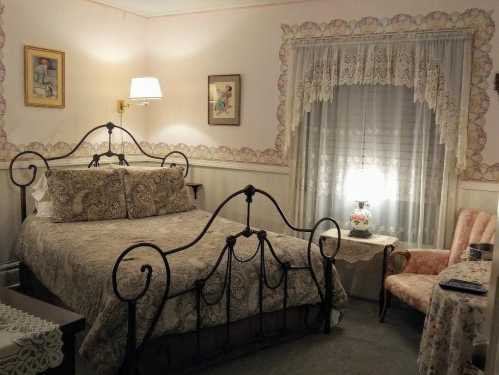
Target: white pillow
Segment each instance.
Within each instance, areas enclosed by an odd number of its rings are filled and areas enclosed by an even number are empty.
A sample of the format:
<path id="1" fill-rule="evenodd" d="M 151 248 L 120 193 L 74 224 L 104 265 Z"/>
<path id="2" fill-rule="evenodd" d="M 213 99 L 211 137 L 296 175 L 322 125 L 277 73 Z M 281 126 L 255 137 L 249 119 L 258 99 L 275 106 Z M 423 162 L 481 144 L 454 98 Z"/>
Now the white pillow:
<path id="1" fill-rule="evenodd" d="M 31 194 L 35 202 L 35 207 L 37 211 L 36 216 L 41 217 L 52 217 L 53 208 L 52 201 L 48 188 L 47 179 L 44 173 L 32 187 L 32 192 Z"/>

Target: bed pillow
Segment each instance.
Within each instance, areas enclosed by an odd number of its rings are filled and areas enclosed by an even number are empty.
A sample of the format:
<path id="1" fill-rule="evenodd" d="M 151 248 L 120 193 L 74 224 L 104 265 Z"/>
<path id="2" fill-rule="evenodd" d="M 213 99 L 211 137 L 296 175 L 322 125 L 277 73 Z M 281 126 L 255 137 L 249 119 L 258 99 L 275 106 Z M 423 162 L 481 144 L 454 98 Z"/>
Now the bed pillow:
<path id="1" fill-rule="evenodd" d="M 52 200 L 49 193 L 47 179 L 45 175 L 46 174 L 42 174 L 36 183 L 32 187 L 32 192 L 31 194 L 34 200 L 36 211 L 36 216 L 41 217 L 52 217 L 53 207 Z"/>
<path id="2" fill-rule="evenodd" d="M 127 218 L 126 204 L 122 174 L 121 170 L 97 169 L 83 169 L 81 170 L 51 170 L 46 172 L 49 191 L 53 204 L 53 221 L 58 222 L 89 221 Z"/>
<path id="3" fill-rule="evenodd" d="M 181 212 L 191 210 L 194 206 L 184 183 L 184 172 L 183 168 L 124 168 L 124 180 L 127 205 L 128 217 L 133 219 L 167 214 Z"/>

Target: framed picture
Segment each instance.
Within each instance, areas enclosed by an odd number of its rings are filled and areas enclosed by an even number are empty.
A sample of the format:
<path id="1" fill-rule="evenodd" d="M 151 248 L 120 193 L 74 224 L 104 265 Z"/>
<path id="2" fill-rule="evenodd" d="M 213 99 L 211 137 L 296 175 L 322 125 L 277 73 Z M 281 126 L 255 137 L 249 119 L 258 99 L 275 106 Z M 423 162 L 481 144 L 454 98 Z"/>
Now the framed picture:
<path id="1" fill-rule="evenodd" d="M 58 108 L 65 108 L 65 84 L 64 79 L 65 75 L 64 71 L 65 67 L 65 52 L 46 49 L 30 46 L 24 46 L 25 70 L 25 105 L 30 106 Z"/>
<path id="2" fill-rule="evenodd" d="M 240 125 L 241 82 L 241 76 L 238 74 L 231 74 L 229 75 L 210 75 L 208 78 L 208 123 L 211 125 Z"/>

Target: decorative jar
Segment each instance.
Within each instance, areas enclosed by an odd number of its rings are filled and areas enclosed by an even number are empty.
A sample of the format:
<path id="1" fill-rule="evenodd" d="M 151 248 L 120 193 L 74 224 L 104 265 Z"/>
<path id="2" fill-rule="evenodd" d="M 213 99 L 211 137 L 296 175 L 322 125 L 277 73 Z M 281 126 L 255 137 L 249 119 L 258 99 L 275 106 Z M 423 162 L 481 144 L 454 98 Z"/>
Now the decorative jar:
<path id="1" fill-rule="evenodd" d="M 371 221 L 372 215 L 368 207 L 368 201 L 357 201 L 358 205 L 353 211 L 350 217 L 350 221 L 352 229 L 350 233 L 351 236 L 358 237 L 367 238 L 371 236 L 369 229 L 371 225 Z"/>

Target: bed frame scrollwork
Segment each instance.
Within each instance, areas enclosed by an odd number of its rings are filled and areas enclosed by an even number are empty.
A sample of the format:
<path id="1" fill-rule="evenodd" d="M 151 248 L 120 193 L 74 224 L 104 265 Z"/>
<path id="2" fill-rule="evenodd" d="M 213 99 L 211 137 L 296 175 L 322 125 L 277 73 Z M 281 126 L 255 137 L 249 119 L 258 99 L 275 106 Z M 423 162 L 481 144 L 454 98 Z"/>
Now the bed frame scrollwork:
<path id="1" fill-rule="evenodd" d="M 70 151 L 60 156 L 46 157 L 38 152 L 30 150 L 26 150 L 17 154 L 11 161 L 9 165 L 9 176 L 14 185 L 20 188 L 21 208 L 21 220 L 24 221 L 27 216 L 27 199 L 26 192 L 28 187 L 33 184 L 37 177 L 38 167 L 34 164 L 34 160 L 38 159 L 43 162 L 43 166 L 48 170 L 50 169 L 50 162 L 70 158 L 84 143 L 90 135 L 100 130 L 107 129 L 108 137 L 108 150 L 99 154 L 94 154 L 91 161 L 87 165 L 88 168 L 100 166 L 100 162 L 102 157 L 112 158 L 117 157 L 119 165 L 126 166 L 130 165 L 124 153 L 117 153 L 112 150 L 113 146 L 112 139 L 113 131 L 116 129 L 120 130 L 128 135 L 140 152 L 143 155 L 151 159 L 161 161 L 161 167 L 168 163 L 171 167 L 176 167 L 176 163 L 171 163 L 167 162 L 168 158 L 174 155 L 178 155 L 185 160 L 185 169 L 184 176 L 188 175 L 190 167 L 189 161 L 186 155 L 180 151 L 172 151 L 164 156 L 153 155 L 145 151 L 131 132 L 124 128 L 116 125 L 111 122 L 90 129 Z M 28 161 L 28 170 L 31 170 L 31 175 L 27 181 L 21 181 L 15 177 L 14 172 L 16 162 Z"/>
<path id="2" fill-rule="evenodd" d="M 202 307 L 221 303 L 225 296 L 225 350 L 231 350 L 231 302 L 232 268 L 233 262 L 246 263 L 259 258 L 258 313 L 259 335 L 264 336 L 263 314 L 264 316 L 263 298 L 264 288 L 276 291 L 281 288 L 282 298 L 282 323 L 281 334 L 285 335 L 287 331 L 288 287 L 289 274 L 296 272 L 308 272 L 316 287 L 320 298 L 324 333 L 329 335 L 331 328 L 331 312 L 333 305 L 333 262 L 340 248 L 341 234 L 338 223 L 334 219 L 326 217 L 320 220 L 310 229 L 297 228 L 290 223 L 275 199 L 270 194 L 251 185 L 248 186 L 230 195 L 217 207 L 200 233 L 190 243 L 168 250 L 163 250 L 153 243 L 144 242 L 135 244 L 124 250 L 115 263 L 112 276 L 113 289 L 117 297 L 123 302 L 127 304 L 128 328 L 126 356 L 122 368 L 122 374 L 131 375 L 138 374 L 137 361 L 145 345 L 151 338 L 166 304 L 170 300 L 190 293 L 194 293 L 196 304 L 196 349 L 195 360 L 199 361 L 203 359 L 200 333 L 202 329 Z M 180 292 L 170 293 L 172 272 L 168 258 L 172 255 L 183 251 L 187 251 L 197 244 L 208 232 L 215 219 L 219 216 L 220 212 L 228 203 L 241 196 L 245 198 L 246 204 L 245 226 L 242 231 L 226 236 L 224 245 L 214 265 L 207 275 L 195 281 L 191 287 Z M 158 307 L 141 341 L 137 341 L 137 328 L 136 319 L 138 302 L 144 297 L 150 288 L 153 271 L 153 267 L 147 263 L 140 265 L 140 270 L 144 275 L 144 287 L 133 296 L 126 296 L 121 293 L 117 276 L 120 266 L 127 260 L 130 253 L 139 249 L 148 249 L 160 256 L 164 269 L 155 271 L 164 278 L 165 289 Z M 265 230 L 254 229 L 250 226 L 252 203 L 258 194 L 269 200 L 287 227 L 297 232 L 310 234 L 307 249 L 307 265 L 297 266 L 282 260 L 276 253 Z M 324 268 L 324 285 L 321 285 L 312 264 L 313 239 L 319 226 L 327 221 L 337 229 L 338 239 L 334 252 L 328 256 L 324 250 L 323 238 L 319 238 L 319 249 Z M 225 258 L 224 282 L 217 298 L 213 302 L 207 299 L 205 289 L 206 285 L 220 267 Z M 257 248 L 251 256 L 244 258 L 238 256 L 236 246 L 239 239 L 253 237 L 257 237 Z M 267 256 L 276 263 L 281 273 L 276 284 L 271 284 L 265 267 Z"/>
<path id="3" fill-rule="evenodd" d="M 203 328 L 202 307 L 224 304 L 225 321 L 224 328 L 225 351 L 232 349 L 231 337 L 232 309 L 231 291 L 233 287 L 232 278 L 233 263 L 259 262 L 258 283 L 258 325 L 259 337 L 264 338 L 264 290 L 282 294 L 282 307 L 278 312 L 281 324 L 280 335 L 284 336 L 288 331 L 288 283 L 290 275 L 300 271 L 308 274 L 316 287 L 320 303 L 321 323 L 325 334 L 330 334 L 334 292 L 333 267 L 334 260 L 340 248 L 341 236 L 339 225 L 334 219 L 327 217 L 321 219 L 311 228 L 298 228 L 290 223 L 278 203 L 270 194 L 250 185 L 228 196 L 215 210 L 199 234 L 188 243 L 172 249 L 163 250 L 154 243 L 146 242 L 136 243 L 125 249 L 117 259 L 112 270 L 112 286 L 116 297 L 126 305 L 127 332 L 125 356 L 120 371 L 121 375 L 139 375 L 138 360 L 146 344 L 151 340 L 167 302 L 192 292 L 195 297 L 196 322 L 195 327 L 195 363 L 205 359 L 202 354 L 201 333 Z M 192 249 L 197 243 L 203 239 L 224 207 L 237 198 L 245 199 L 245 218 L 244 227 L 240 232 L 227 235 L 218 257 L 208 273 L 197 280 L 185 290 L 172 292 L 171 288 L 173 273 L 168 259 L 174 254 Z M 87 168 L 99 166 L 102 157 L 117 157 L 120 165 L 129 166 L 125 154 L 112 151 L 112 134 L 115 129 L 119 129 L 128 135 L 143 155 L 161 162 L 161 166 L 168 164 L 173 167 L 176 163 L 167 163 L 167 158 L 175 154 L 180 155 L 186 162 L 185 176 L 189 171 L 189 162 L 185 154 L 179 151 L 173 151 L 162 157 L 147 153 L 128 130 L 110 123 L 95 127 L 87 132 L 71 151 L 63 155 L 54 157 L 46 157 L 35 151 L 24 151 L 16 155 L 10 163 L 9 172 L 12 182 L 20 188 L 22 221 L 26 218 L 26 189 L 35 181 L 38 168 L 31 160 L 35 157 L 41 160 L 46 168 L 50 169 L 49 162 L 67 158 L 74 154 L 87 138 L 91 134 L 101 129 L 108 129 L 108 150 L 100 154 L 94 154 Z M 253 203 L 258 195 L 269 201 L 287 227 L 296 232 L 309 235 L 306 251 L 306 263 L 298 265 L 281 259 L 277 254 L 265 230 L 256 229 L 251 226 L 251 218 Z M 132 259 L 130 254 L 139 249 L 152 252 L 161 258 L 161 270 L 155 269 L 147 262 L 137 265 L 143 276 L 143 287 L 132 295 L 124 294 L 118 276 L 121 264 Z M 139 341 L 137 329 L 137 306 L 150 290 L 153 274 L 161 277 L 164 288 L 160 301 L 145 332 Z M 322 286 L 312 265 L 312 252 L 317 251 L 313 242 L 319 227 L 326 222 L 336 228 L 338 239 L 334 251 L 330 254 L 326 254 L 322 237 L 318 241 L 319 254 L 322 260 L 324 279 Z M 251 237 L 256 237 L 257 246 L 253 254 L 245 258 L 238 255 L 237 248 L 238 241 Z M 207 298 L 206 285 L 221 267 L 223 284 L 213 300 Z M 27 157 L 29 163 L 27 168 L 32 171 L 28 181 L 22 182 L 14 177 L 13 169 L 16 162 L 25 161 Z M 277 268 L 277 282 L 273 281 L 266 266 L 266 260 L 270 260 Z"/>

